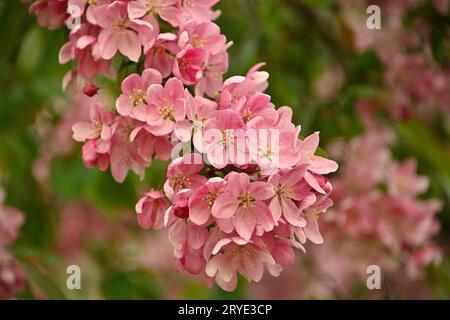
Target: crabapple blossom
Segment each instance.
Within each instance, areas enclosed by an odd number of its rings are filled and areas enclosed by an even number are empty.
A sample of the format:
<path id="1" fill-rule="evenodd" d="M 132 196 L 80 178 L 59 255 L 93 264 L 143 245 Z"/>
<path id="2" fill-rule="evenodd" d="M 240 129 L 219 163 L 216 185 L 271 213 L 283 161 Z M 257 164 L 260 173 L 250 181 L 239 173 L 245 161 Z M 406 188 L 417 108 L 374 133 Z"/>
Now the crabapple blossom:
<path id="1" fill-rule="evenodd" d="M 146 120 L 145 112 L 147 100 L 147 91 L 151 84 L 161 84 L 162 80 L 161 74 L 157 70 L 149 68 L 144 70 L 141 76 L 137 74 L 132 74 L 125 78 L 121 85 L 122 94 L 118 98 L 116 102 L 116 109 L 119 114 L 123 116 L 128 116 L 137 120 L 144 121 Z"/>
<path id="2" fill-rule="evenodd" d="M 212 8 L 219 0 L 131 0 L 99 1 L 69 0 L 81 8 L 80 26 L 70 32 L 69 40 L 60 51 L 60 62 L 77 61 L 75 69 L 68 71 L 63 82 L 72 93 L 81 82 L 90 105 L 90 121 L 80 121 L 73 125 L 73 139 L 83 143 L 82 160 L 88 168 L 97 167 L 103 171 L 109 168 L 114 179 L 121 183 L 131 170 L 142 179 L 155 158 L 169 160 L 163 190 L 151 189 L 136 204 L 137 221 L 142 228 L 166 228 L 173 252 L 175 266 L 181 271 L 202 275 L 209 286 L 216 282 L 223 290 L 232 291 L 236 288 L 239 273 L 250 281 L 260 281 L 266 268 L 274 276 L 295 262 L 295 248 L 305 252 L 304 244 L 308 241 L 318 244 L 324 242 L 319 230 L 318 219 L 331 205 L 331 182 L 323 176 L 338 169 L 335 162 L 316 155 L 320 137 L 316 132 L 304 139 L 300 138 L 301 127 L 292 122 L 292 110 L 288 107 L 277 108 L 269 95 L 264 93 L 268 86 L 269 73 L 261 70 L 265 63 L 256 64 L 243 76 L 233 76 L 223 81 L 228 65 L 228 49 L 231 45 L 213 21 L 220 13 Z M 67 1 L 38 0 L 31 7 L 43 24 L 50 26 L 60 25 L 62 17 L 52 6 L 61 5 L 67 10 Z M 98 76 L 109 76 L 112 85 L 96 86 Z M 391 180 L 393 194 L 401 188 L 401 180 Z M 408 168 L 398 168 L 405 180 L 410 181 Z M 115 88 L 120 88 L 118 95 L 110 97 Z"/>

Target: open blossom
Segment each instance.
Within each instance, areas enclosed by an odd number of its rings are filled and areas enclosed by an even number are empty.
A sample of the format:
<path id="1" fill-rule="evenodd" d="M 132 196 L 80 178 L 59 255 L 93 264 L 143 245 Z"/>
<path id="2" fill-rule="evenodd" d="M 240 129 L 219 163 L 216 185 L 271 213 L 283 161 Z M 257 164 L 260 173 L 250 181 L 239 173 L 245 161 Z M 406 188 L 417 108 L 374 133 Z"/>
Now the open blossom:
<path id="1" fill-rule="evenodd" d="M 140 199 L 136 206 L 137 218 L 140 226 L 145 229 L 152 227 L 156 229 L 162 228 L 163 226 L 164 212 L 170 207 L 164 197 L 164 194 L 160 191 L 148 191 L 144 197 Z"/>
<path id="2" fill-rule="evenodd" d="M 199 149 L 207 155 L 208 161 L 216 168 L 221 169 L 225 167 L 228 163 L 245 164 L 246 159 L 245 152 L 246 145 L 244 128 L 245 130 L 245 125 L 235 110 L 220 110 L 204 124 L 203 131 L 204 131 L 202 145 Z"/>
<path id="3" fill-rule="evenodd" d="M 157 37 L 153 46 L 146 54 L 145 67 L 157 69 L 161 74 L 163 78 L 168 77 L 172 72 L 173 67 L 176 55 L 180 50 L 176 43 L 177 35 L 170 33 L 160 33 Z"/>
<path id="4" fill-rule="evenodd" d="M 259 246 L 250 240 L 245 240 L 239 237 L 222 238 L 214 247 L 211 252 L 214 256 L 209 260 L 206 266 L 206 274 L 210 277 L 214 278 L 217 282 L 224 290 L 231 291 L 236 287 L 237 281 L 237 274 L 238 272 L 250 281 L 258 282 L 262 279 L 265 264 L 272 265 L 276 263 L 272 256 L 263 246 Z"/>
<path id="5" fill-rule="evenodd" d="M 205 67 L 208 60 L 209 55 L 207 51 L 202 49 L 192 47 L 192 45 L 187 45 L 184 49 L 177 53 L 175 61 L 173 68 L 173 74 L 178 78 L 182 80 L 184 84 L 189 85 L 195 84 L 200 80 L 202 76 L 202 72 Z"/>
<path id="6" fill-rule="evenodd" d="M 100 53 L 103 59 L 110 60 L 118 51 L 134 62 L 138 61 L 142 52 L 142 45 L 150 47 L 156 38 L 158 31 L 151 23 L 144 21 L 135 21 L 128 19 L 127 12 L 127 3 L 123 1 L 115 1 L 108 5 L 101 6 L 95 9 L 95 17 L 97 22 L 102 29 L 99 34 L 98 39 L 98 44 Z"/>
<path id="7" fill-rule="evenodd" d="M 306 166 L 300 166 L 300 167 L 292 169 L 282 174 L 278 173 L 274 174 L 269 178 L 269 182 L 273 185 L 276 196 L 270 201 L 270 209 L 277 222 L 281 216 L 288 222 L 294 226 L 302 227 L 306 225 L 306 220 L 301 216 L 301 212 L 295 201 L 300 201 L 308 196 L 315 195 L 309 190 L 309 186 L 304 183 L 303 178 L 306 172 Z"/>
<path id="8" fill-rule="evenodd" d="M 199 23 L 192 21 L 185 25 L 181 31 L 178 40 L 178 47 L 183 48 L 189 44 L 195 48 L 202 49 L 213 55 L 217 54 L 223 50 L 225 46 L 226 40 L 225 36 L 220 33 L 220 28 L 215 24 L 211 22 L 207 22 Z"/>
<path id="9" fill-rule="evenodd" d="M 157 15 L 168 22 L 169 22 L 174 18 L 173 14 L 175 11 L 174 5 L 177 3 L 177 0 L 138 0 L 134 1 L 130 1 L 127 8 L 130 19 L 137 19 L 142 18 L 148 15 Z"/>
<path id="10" fill-rule="evenodd" d="M 249 240 L 258 225 L 266 231 L 273 230 L 274 222 L 273 215 L 270 211 L 268 206 L 263 201 L 271 198 L 275 195 L 272 185 L 266 182 L 251 182 L 247 174 L 243 173 L 237 174 L 230 173 L 226 178 L 227 182 L 226 190 L 217 198 L 212 208 L 212 213 L 215 217 L 223 219 L 233 219 L 233 224 L 236 231 L 243 239 Z"/>
<path id="11" fill-rule="evenodd" d="M 122 93 L 118 98 L 116 102 L 116 108 L 118 113 L 123 116 L 129 116 L 137 120 L 144 121 L 146 120 L 145 112 L 147 100 L 147 91 L 151 84 L 161 84 L 162 80 L 161 74 L 157 70 L 149 68 L 144 70 L 141 76 L 137 74 L 131 74 L 123 81 L 121 87 Z"/>
<path id="12" fill-rule="evenodd" d="M 217 108 L 217 103 L 211 100 L 198 96 L 193 97 L 189 92 L 186 92 L 186 119 L 177 122 L 174 133 L 179 140 L 183 142 L 187 142 L 193 140 L 193 144 L 198 148 L 201 148 L 201 135 L 202 129 L 207 120 L 214 116 L 214 112 Z"/>
<path id="13" fill-rule="evenodd" d="M 102 58 L 98 49 L 97 37 L 95 35 L 97 31 L 97 27 L 85 24 L 71 31 L 69 41 L 61 47 L 59 54 L 59 63 L 64 64 L 72 60 L 78 60 L 77 71 L 83 78 L 92 78 L 98 74 L 102 74 L 108 76 L 112 73 L 110 65 L 110 62 Z"/>
<path id="14" fill-rule="evenodd" d="M 171 78 L 165 83 L 164 87 L 158 83 L 150 86 L 147 91 L 147 99 L 148 107 L 145 112 L 145 119 L 149 127 L 149 131 L 156 135 L 161 136 L 170 134 L 174 130 L 176 122 L 184 119 L 186 115 L 186 102 L 183 84 L 178 78 Z"/>
<path id="15" fill-rule="evenodd" d="M 203 77 L 197 82 L 195 87 L 195 91 L 197 95 L 203 95 L 205 92 L 209 97 L 214 97 L 219 94 L 222 86 L 223 80 L 223 75 L 228 69 L 228 54 L 225 48 L 224 50 L 214 55 L 210 55 L 207 63 L 203 71 Z"/>
<path id="16" fill-rule="evenodd" d="M 209 179 L 205 184 L 196 190 L 189 200 L 189 217 L 192 222 L 198 225 L 203 225 L 209 221 L 211 216 L 212 207 L 226 185 L 226 181 L 223 179 L 218 177 L 214 177 Z"/>
<path id="17" fill-rule="evenodd" d="M 201 186 L 206 180 L 206 178 L 199 174 L 204 166 L 201 156 L 197 154 L 188 154 L 183 157 L 178 158 L 172 161 L 169 166 L 167 170 L 167 180 L 164 186 L 165 191 L 167 196 L 170 198 L 176 193 L 181 190 L 185 189 L 189 189 L 194 190 Z"/>

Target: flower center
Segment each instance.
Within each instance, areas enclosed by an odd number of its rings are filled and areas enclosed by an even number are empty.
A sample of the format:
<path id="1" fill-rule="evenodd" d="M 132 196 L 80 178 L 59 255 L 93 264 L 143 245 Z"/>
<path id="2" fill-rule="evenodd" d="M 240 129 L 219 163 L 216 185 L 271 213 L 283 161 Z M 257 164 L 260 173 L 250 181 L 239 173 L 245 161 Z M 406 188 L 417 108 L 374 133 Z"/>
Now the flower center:
<path id="1" fill-rule="evenodd" d="M 190 183 L 190 179 L 181 172 L 179 172 L 175 174 L 173 178 L 173 183 L 175 188 L 182 189 L 186 188 Z"/>
<path id="2" fill-rule="evenodd" d="M 242 120 L 246 123 L 251 120 L 254 116 L 254 114 L 251 110 L 247 109 L 243 112 L 242 116 Z"/>
<path id="3" fill-rule="evenodd" d="M 182 57 L 179 61 L 179 67 L 184 70 L 189 68 L 190 67 L 190 63 L 187 59 L 183 58 Z"/>
<path id="4" fill-rule="evenodd" d="M 239 203 L 239 207 L 248 208 L 252 207 L 256 199 L 247 191 L 243 193 L 242 194 L 239 198 L 238 196 Z"/>
<path id="5" fill-rule="evenodd" d="M 283 198 L 292 198 L 293 194 L 293 191 L 291 187 L 287 185 L 281 185 L 278 189 L 276 193 L 277 193 L 278 197 Z"/>
<path id="6" fill-rule="evenodd" d="M 317 221 L 319 218 L 319 212 L 315 209 L 311 209 L 311 212 L 310 210 L 309 215 L 311 218 L 312 219 Z"/>
<path id="7" fill-rule="evenodd" d="M 122 32 L 126 30 L 127 26 L 127 19 L 122 19 L 124 20 L 119 20 L 115 22 L 114 21 L 113 28 L 114 28 L 116 32 Z"/>
<path id="8" fill-rule="evenodd" d="M 207 40 L 200 38 L 198 34 L 193 34 L 191 37 L 191 41 L 190 41 L 193 47 L 200 48 L 204 48 Z"/>
<path id="9" fill-rule="evenodd" d="M 215 190 L 213 191 L 209 191 L 207 195 L 202 199 L 207 202 L 210 207 L 212 207 L 212 206 L 218 197 L 219 195 L 219 191 Z"/>
<path id="10" fill-rule="evenodd" d="M 161 8 L 159 1 L 160 0 L 148 0 L 146 6 L 148 13 L 146 14 L 157 14 L 160 12 Z"/>
<path id="11" fill-rule="evenodd" d="M 146 93 L 141 89 L 137 89 L 135 88 L 131 94 L 129 95 L 131 101 L 133 102 L 134 106 L 141 104 L 143 104 L 147 101 L 145 100 L 146 96 Z"/>

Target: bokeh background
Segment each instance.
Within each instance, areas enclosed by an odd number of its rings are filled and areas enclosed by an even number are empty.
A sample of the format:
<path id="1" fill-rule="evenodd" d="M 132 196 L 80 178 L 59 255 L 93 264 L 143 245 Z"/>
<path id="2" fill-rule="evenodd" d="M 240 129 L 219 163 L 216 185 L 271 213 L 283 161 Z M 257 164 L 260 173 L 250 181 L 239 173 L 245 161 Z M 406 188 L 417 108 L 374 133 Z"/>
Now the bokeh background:
<path id="1" fill-rule="evenodd" d="M 307 246 L 307 254 L 297 252 L 298 264 L 288 269 L 278 278 L 265 277 L 261 283 L 255 284 L 241 280 L 235 293 L 226 293 L 216 286 L 209 290 L 200 277 L 179 273 L 174 269 L 166 231 L 145 231 L 138 227 L 133 209 L 137 199 L 150 187 L 161 187 L 164 180 L 165 163 L 156 161 L 147 171 L 144 182 L 131 173 L 123 184 L 117 184 L 109 174 L 85 168 L 81 159 L 81 146 L 72 140 L 71 124 L 87 117 L 88 98 L 82 96 L 69 100 L 61 88 L 61 80 L 69 66 L 58 65 L 58 51 L 67 39 L 67 29 L 50 31 L 38 26 L 35 17 L 27 12 L 29 5 L 16 1 L 0 1 L 0 183 L 5 195 L 0 211 L 0 234 L 2 212 L 16 208 L 23 213 L 25 219 L 15 242 L 7 245 L 8 258 L 0 259 L 0 271 L 12 265 L 21 276 L 13 296 L 20 298 L 79 299 L 108 298 L 139 299 L 296 298 L 450 298 L 450 28 L 449 1 L 402 0 L 376 2 L 381 8 L 382 30 L 369 30 L 366 26 L 366 1 L 298 0 L 223 0 L 217 6 L 223 13 L 216 22 L 233 45 L 230 49 L 230 66 L 227 76 L 245 74 L 249 68 L 262 60 L 268 64 L 263 68 L 270 72 L 268 92 L 277 106 L 288 105 L 294 109 L 294 123 L 302 124 L 302 136 L 320 130 L 322 148 L 341 164 L 341 171 L 330 178 L 339 185 L 345 174 L 352 176 L 352 169 L 345 170 L 347 162 L 358 163 L 358 145 L 380 147 L 390 160 L 398 163 L 411 158 L 417 163 L 417 172 L 429 181 L 429 187 L 416 197 L 412 207 L 436 200 L 436 207 L 427 209 L 436 228 L 425 242 L 440 250 L 440 257 L 420 260 L 417 274 L 408 277 L 410 267 L 402 255 L 388 254 L 378 244 L 382 239 L 356 236 L 344 229 L 323 232 L 326 242 L 346 247 L 314 254 L 319 246 Z M 364 264 L 388 256 L 390 261 L 384 267 L 382 290 L 367 290 Z M 404 220 L 396 216 L 396 208 L 366 208 L 361 204 L 354 213 L 381 215 L 388 211 L 405 234 L 418 232 L 414 226 L 402 224 Z M 80 266 L 82 273 L 82 290 L 67 290 L 66 285 L 66 267 L 72 263 Z M 358 201 L 358 194 L 343 182 L 333 214 L 337 216 L 344 205 L 338 201 Z M 369 147 L 361 158 L 360 170 L 369 174 L 375 165 L 369 161 L 378 151 Z M 6 292 L 9 284 L 2 284 L 9 277 L 3 274 L 0 290 Z M 371 187 L 383 192 L 385 187 L 378 181 Z M 352 276 L 342 269 L 353 268 L 358 276 Z M 352 249 L 361 243 L 368 247 Z M 354 257 L 357 249 L 361 262 Z"/>

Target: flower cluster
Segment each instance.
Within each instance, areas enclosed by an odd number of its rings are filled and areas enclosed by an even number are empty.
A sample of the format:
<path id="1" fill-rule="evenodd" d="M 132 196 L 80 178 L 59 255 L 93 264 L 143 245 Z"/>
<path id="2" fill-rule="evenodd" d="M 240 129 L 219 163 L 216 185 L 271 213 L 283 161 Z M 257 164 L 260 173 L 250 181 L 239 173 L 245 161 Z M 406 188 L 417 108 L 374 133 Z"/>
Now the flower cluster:
<path id="1" fill-rule="evenodd" d="M 407 119 L 413 114 L 418 114 L 425 118 L 429 117 L 434 114 L 448 115 L 450 100 L 449 90 L 450 84 L 450 70 L 446 62 L 440 64 L 436 58 L 440 54 L 436 51 L 439 46 L 448 48 L 448 37 L 443 34 L 443 42 L 437 46 L 434 39 L 437 33 L 428 20 L 421 15 L 410 14 L 428 4 L 426 0 L 417 1 L 410 1 L 384 2 L 381 9 L 383 13 L 383 25 L 381 30 L 371 30 L 362 27 L 367 17 L 364 13 L 371 1 L 340 1 L 344 21 L 353 33 L 355 48 L 359 51 L 374 50 L 385 69 L 384 79 L 385 85 L 389 92 L 389 99 L 384 103 L 383 107 L 396 118 Z M 440 17 L 444 20 L 448 13 L 450 6 L 447 0 L 436 0 L 429 6 L 433 11 L 433 17 Z"/>
<path id="2" fill-rule="evenodd" d="M 416 174 L 416 161 L 412 158 L 399 162 L 393 160 L 389 148 L 393 138 L 391 133 L 385 128 L 374 127 L 369 129 L 363 134 L 354 138 L 348 145 L 342 146 L 347 150 L 340 176 L 333 181 L 335 187 L 332 198 L 336 205 L 327 215 L 323 226 L 330 237 L 334 239 L 334 245 L 325 245 L 324 252 L 317 252 L 317 260 L 323 263 L 324 256 L 333 256 L 330 252 L 340 252 L 345 256 L 352 256 L 351 262 L 344 268 L 328 268 L 328 272 L 335 278 L 345 279 L 354 284 L 355 279 L 365 279 L 365 269 L 368 265 L 375 264 L 379 265 L 387 276 L 401 273 L 403 278 L 408 279 L 421 278 L 427 266 L 440 261 L 441 249 L 434 243 L 432 238 L 439 230 L 439 223 L 436 216 L 441 207 L 441 202 L 434 199 L 424 201 L 418 197 L 428 190 L 428 178 Z M 343 274 L 336 274 L 336 270 L 341 270 Z M 354 276 L 359 268 L 358 278 Z"/>
<path id="3" fill-rule="evenodd" d="M 164 160 L 172 160 L 168 167 L 163 191 L 151 189 L 136 205 L 138 222 L 144 228 L 167 228 L 177 267 L 194 274 L 203 274 L 209 286 L 215 281 L 225 290 L 232 291 L 236 288 L 238 272 L 249 280 L 260 281 L 265 267 L 274 275 L 278 275 L 283 267 L 294 263 L 294 248 L 304 249 L 303 244 L 308 240 L 318 244 L 323 242 L 317 220 L 332 204 L 329 197 L 332 187 L 325 175 L 337 170 L 337 163 L 315 154 L 319 143 L 318 131 L 302 140 L 298 137 L 301 129 L 292 123 L 292 110 L 288 107 L 275 108 L 270 96 L 264 93 L 268 85 L 268 73 L 260 70 L 263 64 L 256 65 L 244 76 L 235 76 L 222 81 L 228 66 L 227 43 L 218 26 L 212 22 L 219 14 L 211 8 L 218 0 L 190 0 L 82 1 L 68 0 L 67 6 L 77 5 L 81 9 L 80 24 L 70 32 L 70 41 L 61 48 L 60 63 L 76 60 L 78 66 L 67 75 L 65 83 L 74 77 L 87 83 L 83 91 L 92 98 L 89 122 L 79 122 L 73 125 L 74 139 L 83 143 L 82 158 L 87 167 L 109 168 L 116 181 L 123 182 L 130 169 L 143 178 L 154 157 Z M 100 89 L 92 83 L 94 75 L 119 75 L 123 73 L 114 71 L 111 61 L 115 56 L 123 60 L 119 71 L 127 71 L 130 64 L 136 63 L 136 72 L 121 79 L 120 93 L 112 107 L 97 97 Z M 52 14 L 48 7 L 35 12 L 39 14 Z M 53 1 L 37 1 L 44 7 Z"/>
<path id="4" fill-rule="evenodd" d="M 24 289 L 25 281 L 24 275 L 14 262 L 14 259 L 8 248 L 17 238 L 21 225 L 23 224 L 24 218 L 21 212 L 14 208 L 5 206 L 3 202 L 5 194 L 2 188 L 0 191 L 0 299 L 13 299 L 17 293 Z"/>
<path id="5" fill-rule="evenodd" d="M 381 290 L 360 290 L 358 294 L 362 298 L 423 298 L 429 296 L 425 279 L 427 267 L 440 262 L 443 250 L 433 240 L 439 229 L 437 214 L 441 207 L 441 203 L 435 199 L 423 200 L 420 196 L 428 190 L 428 178 L 416 174 L 416 160 L 411 158 L 400 162 L 393 159 L 389 148 L 393 141 L 393 136 L 391 132 L 377 124 L 372 124 L 365 132 L 349 141 L 336 140 L 328 148 L 329 153 L 342 163 L 339 173 L 333 180 L 333 191 L 331 198 L 334 204 L 321 221 L 321 228 L 327 237 L 327 241 L 321 246 L 312 251 L 308 260 L 302 261 L 275 280 L 268 278 L 249 289 L 259 299 L 300 298 L 334 298 L 351 295 L 360 288 L 364 288 L 368 277 L 367 268 L 372 265 L 379 266 L 382 274 Z"/>

